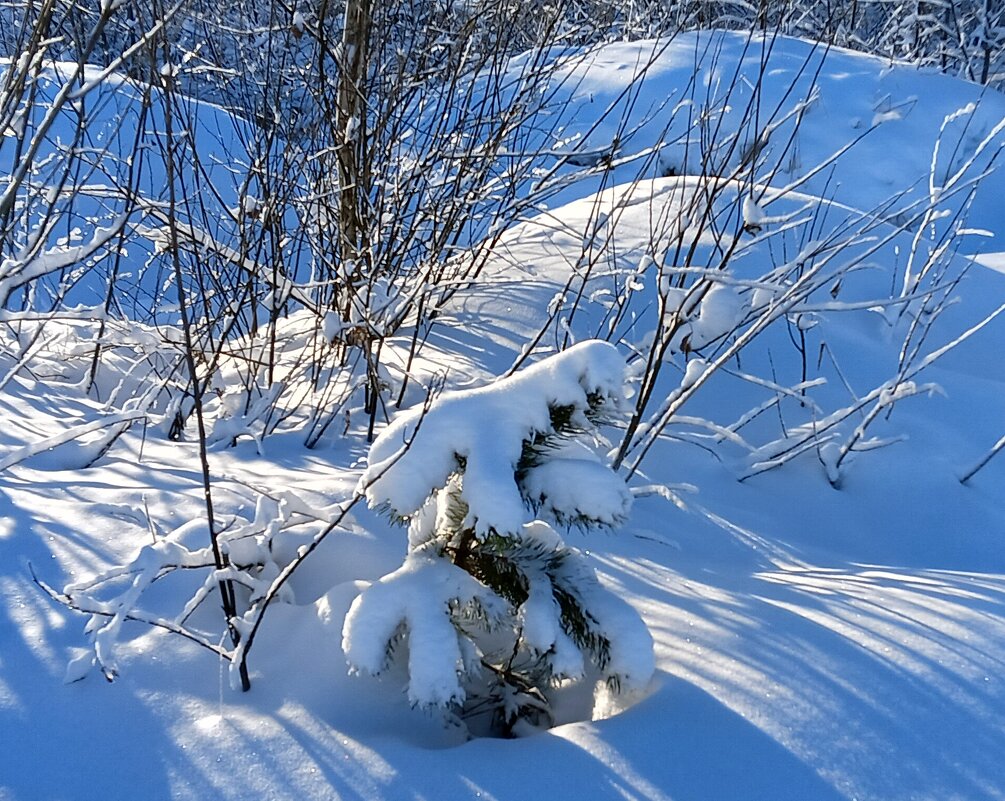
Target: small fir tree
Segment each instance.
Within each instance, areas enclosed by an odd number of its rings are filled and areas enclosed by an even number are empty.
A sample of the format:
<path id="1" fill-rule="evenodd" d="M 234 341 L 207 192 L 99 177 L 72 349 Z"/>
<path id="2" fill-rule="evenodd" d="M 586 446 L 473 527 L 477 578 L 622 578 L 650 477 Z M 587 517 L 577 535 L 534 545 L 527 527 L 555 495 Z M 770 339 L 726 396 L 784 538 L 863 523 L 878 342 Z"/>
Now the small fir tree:
<path id="1" fill-rule="evenodd" d="M 409 523 L 409 546 L 404 565 L 364 591 L 352 605 L 343 630 L 343 646 L 352 668 L 377 675 L 387 668 L 400 641 L 408 647 L 409 697 L 414 704 L 454 710 L 468 721 L 488 720 L 491 732 L 508 736 L 552 724 L 548 690 L 562 683 L 582 680 L 591 669 L 617 691 L 644 687 L 653 672 L 652 639 L 635 610 L 602 587 L 582 554 L 565 543 L 556 528 L 612 528 L 625 521 L 631 498 L 622 480 L 600 461 L 584 440 L 622 407 L 624 363 L 613 345 L 590 340 L 481 389 L 444 393 L 425 413 L 414 409 L 399 416 L 371 447 L 369 466 L 361 480 L 370 503 Z"/>

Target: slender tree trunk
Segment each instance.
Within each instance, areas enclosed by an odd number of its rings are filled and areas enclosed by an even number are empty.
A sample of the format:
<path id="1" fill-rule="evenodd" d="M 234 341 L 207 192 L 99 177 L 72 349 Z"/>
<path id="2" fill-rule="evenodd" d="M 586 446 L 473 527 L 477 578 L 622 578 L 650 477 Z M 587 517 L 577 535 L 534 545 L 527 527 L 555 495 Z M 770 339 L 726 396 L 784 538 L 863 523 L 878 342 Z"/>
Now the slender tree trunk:
<path id="1" fill-rule="evenodd" d="M 219 571 L 229 567 L 229 559 L 220 547 L 213 504 L 211 472 L 208 459 L 207 434 L 201 398 L 209 377 L 201 382 L 195 357 L 196 345 L 181 259 L 177 217 L 180 198 L 177 193 L 178 138 L 174 130 L 174 94 L 173 77 L 169 73 L 164 76 L 162 90 L 163 94 L 166 186 L 168 190 L 168 221 L 169 247 L 184 341 L 184 359 L 189 375 L 198 434 L 199 457 L 207 522 L 215 565 Z M 221 580 L 218 585 L 221 597 L 221 603 L 232 643 L 237 646 L 240 640 L 240 634 L 234 623 L 238 615 L 233 581 Z M 250 690 L 250 677 L 243 661 L 239 667 L 242 690 Z M 166 42 L 162 40 L 163 64 L 170 64 L 170 56 Z"/>
<path id="2" fill-rule="evenodd" d="M 373 0 L 348 0 L 346 8 L 339 69 L 336 110 L 337 162 L 339 189 L 339 241 L 344 279 L 347 283 L 342 313 L 344 320 L 349 321 L 354 292 L 360 279 L 367 274 L 366 222 L 367 194 L 368 187 L 365 178 L 366 160 L 367 114 L 366 101 Z"/>

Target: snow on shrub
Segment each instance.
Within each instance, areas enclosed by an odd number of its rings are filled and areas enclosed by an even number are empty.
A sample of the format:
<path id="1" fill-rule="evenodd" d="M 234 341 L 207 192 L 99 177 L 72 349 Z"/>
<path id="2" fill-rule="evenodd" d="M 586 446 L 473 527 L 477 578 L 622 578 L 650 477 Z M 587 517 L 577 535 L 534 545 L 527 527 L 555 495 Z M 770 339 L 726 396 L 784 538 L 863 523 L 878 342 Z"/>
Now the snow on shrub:
<path id="1" fill-rule="evenodd" d="M 587 664 L 616 691 L 644 688 L 654 671 L 652 638 L 635 610 L 602 587 L 582 553 L 565 543 L 555 527 L 610 528 L 626 520 L 632 498 L 624 484 L 582 441 L 622 407 L 625 364 L 615 347 L 603 341 L 586 341 L 486 387 L 445 393 L 426 409 L 412 409 L 398 416 L 373 444 L 361 485 L 371 506 L 384 509 L 409 524 L 409 552 L 402 567 L 370 586 L 354 601 L 343 627 L 343 648 L 354 670 L 382 674 L 397 653 L 399 641 L 408 646 L 408 697 L 414 705 L 450 709 L 492 733 L 511 735 L 552 723 L 549 688 L 588 676 Z"/>

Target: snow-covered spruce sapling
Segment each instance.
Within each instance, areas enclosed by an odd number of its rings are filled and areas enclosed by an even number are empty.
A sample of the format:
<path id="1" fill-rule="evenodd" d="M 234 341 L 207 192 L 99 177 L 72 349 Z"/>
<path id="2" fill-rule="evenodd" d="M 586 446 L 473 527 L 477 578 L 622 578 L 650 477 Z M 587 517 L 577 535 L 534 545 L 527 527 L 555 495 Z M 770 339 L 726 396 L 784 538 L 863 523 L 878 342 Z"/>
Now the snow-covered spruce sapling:
<path id="1" fill-rule="evenodd" d="M 638 614 L 624 601 L 603 588 L 582 553 L 566 544 L 556 528 L 611 528 L 625 521 L 631 497 L 623 481 L 599 459 L 585 441 L 600 423 L 622 408 L 625 363 L 612 344 L 588 340 L 486 387 L 442 394 L 424 414 L 414 409 L 399 415 L 374 443 L 361 482 L 371 506 L 385 509 L 408 525 L 408 551 L 402 567 L 371 585 L 354 602 L 344 623 L 343 648 L 353 669 L 380 675 L 407 644 L 408 696 L 413 704 L 457 713 L 474 729 L 509 736 L 551 724 L 550 689 L 593 676 L 619 692 L 641 689 L 649 682 L 654 668 L 651 636 Z"/>

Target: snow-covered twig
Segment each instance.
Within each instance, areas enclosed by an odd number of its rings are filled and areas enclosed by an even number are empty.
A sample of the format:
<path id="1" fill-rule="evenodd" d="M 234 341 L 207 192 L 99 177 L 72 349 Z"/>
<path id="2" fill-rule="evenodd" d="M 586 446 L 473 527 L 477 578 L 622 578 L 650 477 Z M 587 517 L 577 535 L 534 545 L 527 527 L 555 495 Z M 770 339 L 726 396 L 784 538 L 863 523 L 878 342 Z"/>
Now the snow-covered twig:
<path id="1" fill-rule="evenodd" d="M 63 432 L 46 438 L 38 442 L 18 448 L 0 460 L 0 471 L 6 470 L 28 459 L 89 434 L 110 427 L 119 427 L 118 434 L 123 430 L 122 426 L 127 426 L 138 420 L 147 418 L 147 411 L 132 411 L 119 413 L 81 425 L 76 426 Z"/>
<path id="2" fill-rule="evenodd" d="M 960 483 L 966 483 L 969 481 L 1000 452 L 1005 448 L 1005 435 L 1003 435 L 984 456 L 979 459 L 973 466 L 965 471 L 960 477 Z"/>

